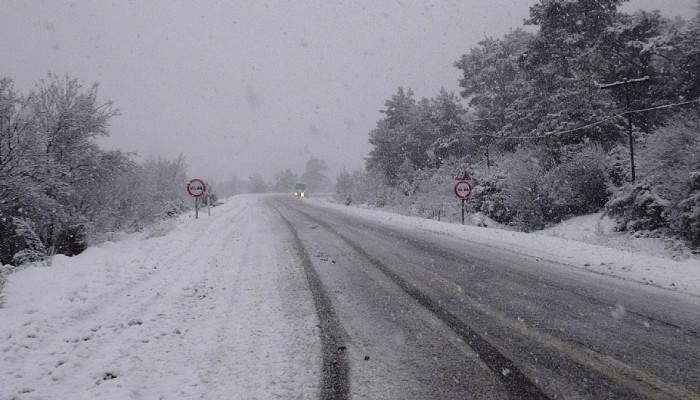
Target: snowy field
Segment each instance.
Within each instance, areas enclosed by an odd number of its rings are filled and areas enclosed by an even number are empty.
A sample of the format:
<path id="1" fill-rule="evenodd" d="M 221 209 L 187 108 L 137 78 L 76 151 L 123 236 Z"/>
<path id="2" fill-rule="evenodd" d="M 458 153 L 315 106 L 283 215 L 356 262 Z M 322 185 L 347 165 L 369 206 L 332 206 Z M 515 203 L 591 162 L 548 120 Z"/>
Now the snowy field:
<path id="1" fill-rule="evenodd" d="M 5 304 L 0 310 L 0 399 L 260 399 L 283 398 L 289 393 L 296 393 L 301 398 L 313 398 L 317 390 L 319 346 L 317 342 L 316 316 L 303 273 L 272 233 L 269 211 L 252 197 L 239 196 L 214 210 L 212 217 L 185 215 L 175 223 L 93 247 L 77 257 L 54 256 L 51 267 L 30 267 L 10 275 L 5 289 Z"/>
<path id="2" fill-rule="evenodd" d="M 548 230 L 535 233 L 525 233 L 493 228 L 485 228 L 468 225 L 464 226 L 422 218 L 401 215 L 376 209 L 341 205 L 333 202 L 328 198 L 309 198 L 315 205 L 405 229 L 419 229 L 460 238 L 533 257 L 545 259 L 572 268 L 581 269 L 615 278 L 627 280 L 693 295 L 700 296 L 700 260 L 693 258 L 675 261 L 659 239 L 633 238 L 621 233 L 612 233 L 609 220 L 599 224 L 600 215 L 596 214 L 568 221 Z M 654 256 L 655 252 L 662 256 Z"/>

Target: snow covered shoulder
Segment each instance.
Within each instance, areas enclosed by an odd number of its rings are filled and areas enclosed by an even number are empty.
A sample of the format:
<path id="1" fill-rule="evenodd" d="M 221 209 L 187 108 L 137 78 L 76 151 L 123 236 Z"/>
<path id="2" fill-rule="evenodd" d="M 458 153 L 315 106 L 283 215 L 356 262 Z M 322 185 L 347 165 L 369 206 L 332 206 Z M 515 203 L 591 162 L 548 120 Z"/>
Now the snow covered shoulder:
<path id="1" fill-rule="evenodd" d="M 133 234 L 117 242 L 109 242 L 91 248 L 76 257 L 54 256 L 51 267 L 31 267 L 10 275 L 5 290 L 5 304 L 0 310 L 0 399 L 32 398 L 65 399 L 187 398 L 228 399 L 270 398 L 294 393 L 304 398 L 313 396 L 317 389 L 319 351 L 313 302 L 305 288 L 304 275 L 292 263 L 293 259 L 272 235 L 269 211 L 253 198 L 242 195 L 217 208 L 211 217 L 184 215 L 171 228 L 154 234 Z"/>
<path id="2" fill-rule="evenodd" d="M 459 225 L 422 218 L 401 215 L 376 209 L 340 205 L 321 199 L 309 199 L 308 203 L 381 223 L 401 229 L 419 229 L 481 244 L 500 249 L 550 261 L 559 266 L 582 270 L 692 295 L 700 297 L 700 261 L 695 258 L 679 261 L 668 258 L 658 257 L 629 249 L 615 248 L 609 246 L 622 247 L 619 240 L 604 246 L 584 242 L 585 231 L 573 235 L 570 228 L 564 232 L 550 231 L 539 233 L 515 232 L 501 229 Z M 584 225 L 578 223 L 575 227 L 583 229 Z M 574 237 L 580 240 L 573 240 L 566 237 Z"/>

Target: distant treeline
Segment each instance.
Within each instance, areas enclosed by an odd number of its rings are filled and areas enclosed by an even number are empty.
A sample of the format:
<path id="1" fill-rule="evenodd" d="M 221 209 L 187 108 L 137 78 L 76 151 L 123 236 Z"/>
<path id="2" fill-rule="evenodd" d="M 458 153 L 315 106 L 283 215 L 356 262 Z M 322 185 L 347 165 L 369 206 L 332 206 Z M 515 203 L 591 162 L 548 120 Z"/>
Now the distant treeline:
<path id="1" fill-rule="evenodd" d="M 253 173 L 246 181 L 237 177 L 232 177 L 216 185 L 219 193 L 225 196 L 241 193 L 266 193 L 270 192 L 283 193 L 290 193 L 294 190 L 297 183 L 304 183 L 308 191 L 312 193 L 329 192 L 333 190 L 333 184 L 331 180 L 327 175 L 328 171 L 327 163 L 323 160 L 312 156 L 306 163 L 304 171 L 300 174 L 296 173 L 289 168 L 279 171 L 273 175 L 272 179 L 267 179 L 260 173 Z"/>

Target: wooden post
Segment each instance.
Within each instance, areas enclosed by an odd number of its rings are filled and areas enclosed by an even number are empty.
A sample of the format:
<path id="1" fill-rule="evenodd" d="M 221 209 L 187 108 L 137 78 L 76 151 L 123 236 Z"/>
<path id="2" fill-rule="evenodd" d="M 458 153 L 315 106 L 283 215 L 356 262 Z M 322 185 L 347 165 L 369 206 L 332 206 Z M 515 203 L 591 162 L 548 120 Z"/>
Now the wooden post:
<path id="1" fill-rule="evenodd" d="M 596 82 L 596 86 L 600 89 L 610 89 L 617 88 L 621 86 L 623 87 L 625 98 L 625 114 L 627 121 L 627 132 L 629 140 L 630 163 L 631 177 L 632 182 L 635 182 L 636 178 L 636 174 L 634 148 L 634 140 L 631 110 L 631 102 L 629 89 L 628 85 L 645 82 L 649 80 L 649 76 L 645 76 L 637 79 L 629 79 L 625 78 L 623 81 L 606 84 L 601 84 Z"/>
<path id="2" fill-rule="evenodd" d="M 632 122 L 632 117 L 630 113 L 630 96 L 629 92 L 628 85 L 624 85 L 625 92 L 626 106 L 626 112 L 628 133 L 629 141 L 630 161 L 631 165 L 631 176 L 632 182 L 635 182 L 636 178 L 635 164 L 634 153 L 634 140 Z"/>

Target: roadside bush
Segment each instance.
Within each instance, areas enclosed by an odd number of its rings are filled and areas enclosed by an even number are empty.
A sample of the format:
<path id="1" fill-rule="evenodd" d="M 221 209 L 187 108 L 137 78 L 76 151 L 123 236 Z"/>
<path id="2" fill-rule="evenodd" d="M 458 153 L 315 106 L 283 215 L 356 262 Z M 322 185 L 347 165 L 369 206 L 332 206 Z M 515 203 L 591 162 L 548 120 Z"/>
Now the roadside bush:
<path id="1" fill-rule="evenodd" d="M 58 233 L 55 242 L 55 252 L 58 254 L 62 254 L 68 256 L 72 256 L 77 255 L 84 251 L 88 247 L 87 232 L 88 228 L 84 224 L 76 223 L 65 227 Z"/>
<path id="2" fill-rule="evenodd" d="M 544 228 L 547 221 L 551 220 L 550 214 L 554 206 L 547 183 L 545 179 L 546 171 L 539 155 L 528 149 L 519 149 L 504 164 L 504 169 L 507 173 L 504 183 L 504 206 L 513 211 L 513 224 L 526 231 L 530 231 Z"/>
<path id="3" fill-rule="evenodd" d="M 686 199 L 679 202 L 678 207 L 679 215 L 676 224 L 676 228 L 680 235 L 689 242 L 692 247 L 700 247 L 700 171 L 694 171 L 689 178 L 689 184 L 691 191 Z"/>
<path id="4" fill-rule="evenodd" d="M 0 265 L 5 264 L 19 265 L 24 262 L 30 262 L 42 260 L 46 255 L 46 250 L 31 221 L 22 218 L 14 217 L 5 217 L 0 219 Z"/>
<path id="5" fill-rule="evenodd" d="M 511 215 L 511 223 L 526 231 L 530 231 L 545 228 L 548 224 L 559 222 L 566 218 L 596 211 L 602 208 L 607 200 L 606 183 L 603 168 L 604 154 L 597 149 L 585 146 L 571 146 L 563 149 L 557 161 L 552 156 L 539 149 L 519 149 L 503 163 L 504 178 L 503 183 L 503 216 L 507 217 Z"/>
<path id="6" fill-rule="evenodd" d="M 469 203 L 471 210 L 475 212 L 480 212 L 499 223 L 508 224 L 512 222 L 515 215 L 512 209 L 508 207 L 506 203 L 505 182 L 505 175 L 499 171 L 492 174 L 485 175 L 475 174 L 475 188 Z"/>
<path id="7" fill-rule="evenodd" d="M 352 181 L 352 189 L 350 193 L 351 201 L 354 203 L 372 205 L 370 206 L 382 207 L 386 205 L 391 189 L 384 184 L 384 178 L 380 172 L 370 170 L 365 172 L 361 171 L 354 172 L 351 177 Z"/>
<path id="8" fill-rule="evenodd" d="M 396 195 L 394 202 L 400 204 L 405 210 L 410 210 L 410 214 L 437 220 L 454 218 L 459 204 L 452 191 L 452 184 L 455 174 L 463 168 L 461 164 L 452 160 L 443 164 L 437 169 L 423 169 L 414 172 L 412 181 L 410 185 L 401 189 Z"/>
<path id="9" fill-rule="evenodd" d="M 556 211 L 555 219 L 560 220 L 567 217 L 591 213 L 602 209 L 606 203 L 608 198 L 604 167 L 605 156 L 602 150 L 589 146 L 571 146 L 561 155 L 560 162 L 552 167 L 547 173 L 546 181 L 550 183 Z"/>
<path id="10" fill-rule="evenodd" d="M 607 203 L 606 210 L 609 215 L 615 216 L 619 230 L 632 232 L 644 230 L 650 231 L 668 227 L 670 220 L 670 202 L 660 196 L 656 191 L 654 185 L 646 181 L 634 185 L 630 185 L 617 192 L 615 196 Z"/>
<path id="11" fill-rule="evenodd" d="M 700 247 L 700 137 L 698 133 L 698 117 L 692 114 L 685 114 L 676 118 L 649 136 L 639 152 L 639 175 L 643 180 L 635 184 L 627 184 L 614 189 L 614 196 L 606 206 L 607 213 L 616 218 L 619 230 L 628 231 L 668 231 L 672 234 L 684 239 L 693 247 Z"/>
<path id="12" fill-rule="evenodd" d="M 353 202 L 352 196 L 355 183 L 351 174 L 346 171 L 342 171 L 336 178 L 335 193 L 335 199 L 343 202 L 347 204 L 345 205 L 349 205 Z"/>

